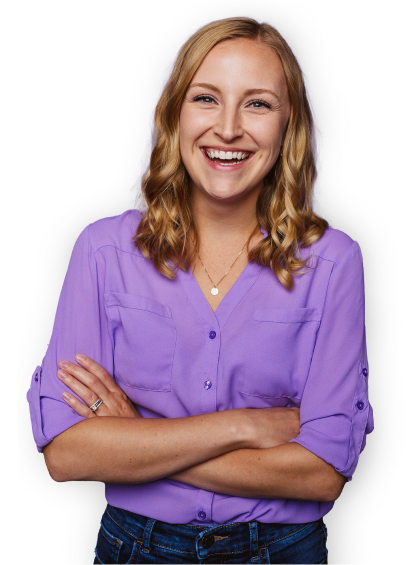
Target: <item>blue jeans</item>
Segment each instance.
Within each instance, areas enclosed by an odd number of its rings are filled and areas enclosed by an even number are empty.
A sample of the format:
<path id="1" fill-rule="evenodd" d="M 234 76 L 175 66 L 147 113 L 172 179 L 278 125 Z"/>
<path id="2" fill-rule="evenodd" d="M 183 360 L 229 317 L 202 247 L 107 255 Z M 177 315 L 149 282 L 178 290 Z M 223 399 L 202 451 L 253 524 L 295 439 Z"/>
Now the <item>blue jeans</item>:
<path id="1" fill-rule="evenodd" d="M 114 564 L 137 563 L 169 564 L 178 563 L 202 564 L 213 563 L 287 563 L 291 564 L 308 563 L 327 563 L 327 529 L 322 519 L 314 522 L 297 524 L 271 524 L 254 521 L 248 522 L 236 522 L 211 527 L 186 524 L 171 524 L 153 519 L 108 505 L 102 519 L 95 551 L 96 557 L 94 563 Z"/>

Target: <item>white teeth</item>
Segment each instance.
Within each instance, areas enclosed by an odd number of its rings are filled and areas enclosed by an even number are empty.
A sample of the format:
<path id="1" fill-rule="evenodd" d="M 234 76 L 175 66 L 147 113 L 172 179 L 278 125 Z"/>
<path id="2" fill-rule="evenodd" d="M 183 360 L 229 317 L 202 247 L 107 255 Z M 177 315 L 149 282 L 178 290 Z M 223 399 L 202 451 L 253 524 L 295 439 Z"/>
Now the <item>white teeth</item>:
<path id="1" fill-rule="evenodd" d="M 214 159 L 214 158 L 222 160 L 243 160 L 247 158 L 249 154 L 248 152 L 240 152 L 222 151 L 211 149 L 206 148 L 205 151 L 207 155 L 210 159 Z"/>

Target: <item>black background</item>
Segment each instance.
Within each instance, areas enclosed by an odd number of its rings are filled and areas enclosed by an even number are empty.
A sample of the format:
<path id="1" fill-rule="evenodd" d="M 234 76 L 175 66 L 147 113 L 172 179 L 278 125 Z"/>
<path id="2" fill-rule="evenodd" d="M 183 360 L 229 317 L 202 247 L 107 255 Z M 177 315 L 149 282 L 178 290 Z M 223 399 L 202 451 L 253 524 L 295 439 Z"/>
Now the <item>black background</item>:
<path id="1" fill-rule="evenodd" d="M 367 339 L 371 374 L 377 362 L 371 355 L 373 312 L 373 258 L 370 248 L 370 225 L 367 196 L 373 189 L 370 168 L 360 165 L 370 161 L 373 153 L 360 131 L 367 132 L 374 123 L 366 101 L 374 75 L 373 50 L 366 20 L 311 9 L 279 8 L 232 13 L 208 8 L 180 16 L 185 10 L 178 5 L 169 13 L 154 4 L 153 13 L 100 7 L 93 13 L 69 8 L 47 13 L 33 12 L 34 26 L 30 26 L 30 14 L 26 14 L 30 30 L 23 40 L 25 48 L 19 65 L 24 139 L 20 186 L 24 195 L 20 200 L 20 209 L 25 225 L 25 272 L 31 274 L 33 294 L 30 302 L 31 332 L 29 354 L 23 361 L 25 391 L 36 364 L 40 364 L 48 343 L 59 293 L 74 241 L 85 226 L 99 218 L 119 214 L 131 207 L 132 196 L 128 191 L 134 180 L 148 133 L 148 118 L 162 81 L 162 73 L 185 36 L 193 29 L 209 20 L 243 13 L 271 21 L 285 34 L 295 50 L 309 78 L 314 105 L 324 136 L 321 205 L 334 227 L 346 232 L 361 245 L 365 265 Z M 32 440 L 27 410 L 23 454 L 31 476 L 28 493 L 33 518 L 29 530 L 31 539 L 37 540 L 32 547 L 33 556 L 42 555 L 42 563 L 91 563 L 100 517 L 105 507 L 104 486 L 98 483 L 53 483 L 49 477 L 41 455 L 37 454 Z M 373 479 L 377 431 L 369 437 L 352 482 L 346 485 L 342 495 L 325 519 L 329 530 L 328 545 L 331 564 L 370 562 L 375 539 L 373 525 L 377 520 L 375 498 L 378 486 Z M 370 381 L 370 399 L 375 411 L 375 379 Z"/>

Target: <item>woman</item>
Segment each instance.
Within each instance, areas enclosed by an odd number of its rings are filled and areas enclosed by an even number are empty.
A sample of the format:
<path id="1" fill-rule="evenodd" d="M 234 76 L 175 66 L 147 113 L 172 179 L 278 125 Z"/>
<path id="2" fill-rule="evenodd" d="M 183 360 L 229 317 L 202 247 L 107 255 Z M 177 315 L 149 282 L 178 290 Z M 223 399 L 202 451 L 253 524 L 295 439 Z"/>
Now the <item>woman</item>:
<path id="1" fill-rule="evenodd" d="M 322 520 L 351 478 L 374 421 L 368 399 L 362 256 L 358 244 L 345 234 L 332 228 L 312 211 L 312 188 L 316 174 L 312 146 L 312 120 L 300 69 L 288 45 L 273 27 L 245 18 L 234 18 L 211 23 L 194 34 L 182 48 L 155 112 L 156 141 L 142 189 L 149 209 L 143 215 L 135 209 L 91 224 L 81 233 L 74 248 L 59 302 L 51 341 L 41 367 L 36 368 L 28 395 L 35 439 L 52 477 L 57 481 L 88 480 L 105 482 L 108 505 L 99 532 L 95 563 L 327 563 L 326 528 Z"/>

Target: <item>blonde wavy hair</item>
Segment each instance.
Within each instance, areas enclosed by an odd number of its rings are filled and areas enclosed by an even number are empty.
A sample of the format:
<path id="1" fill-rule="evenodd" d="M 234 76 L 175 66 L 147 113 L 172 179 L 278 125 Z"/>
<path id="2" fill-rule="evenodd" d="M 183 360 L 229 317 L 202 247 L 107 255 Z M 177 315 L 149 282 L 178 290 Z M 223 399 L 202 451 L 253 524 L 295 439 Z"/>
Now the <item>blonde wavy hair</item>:
<path id="1" fill-rule="evenodd" d="M 148 169 L 143 178 L 142 191 L 147 207 L 133 239 L 135 245 L 154 265 L 158 271 L 170 279 L 174 278 L 176 269 L 188 270 L 194 252 L 193 241 L 198 245 L 197 232 L 190 204 L 190 178 L 181 160 L 179 142 L 179 121 L 182 102 L 194 75 L 206 56 L 213 47 L 222 41 L 240 38 L 245 38 L 265 44 L 274 51 L 281 61 L 286 79 L 291 105 L 290 115 L 284 138 L 281 156 L 264 179 L 256 209 L 258 223 L 269 234 L 249 251 L 249 261 L 271 268 L 281 283 L 288 289 L 293 288 L 293 274 L 302 274 L 309 261 L 300 257 L 300 247 L 307 247 L 322 237 L 328 225 L 327 221 L 314 214 L 312 207 L 312 193 L 316 172 L 313 144 L 313 120 L 300 67 L 288 44 L 274 27 L 265 23 L 260 24 L 252 18 L 237 17 L 212 22 L 200 29 L 188 39 L 179 52 L 172 71 L 155 110 L 155 142 Z"/>

